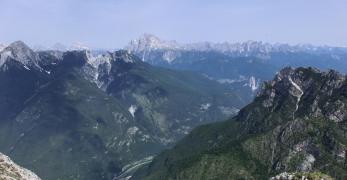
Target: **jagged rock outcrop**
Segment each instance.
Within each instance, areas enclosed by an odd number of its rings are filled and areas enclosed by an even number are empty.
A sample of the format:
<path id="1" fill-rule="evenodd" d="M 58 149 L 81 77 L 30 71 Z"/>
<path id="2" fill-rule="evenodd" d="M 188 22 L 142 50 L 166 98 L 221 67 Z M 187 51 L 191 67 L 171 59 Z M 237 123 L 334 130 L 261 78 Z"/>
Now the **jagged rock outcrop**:
<path id="1" fill-rule="evenodd" d="M 21 167 L 15 163 L 7 156 L 1 153 L 0 154 L 0 179 L 3 180 L 41 180 L 38 176 L 29 170 L 25 169 L 26 168 Z"/>

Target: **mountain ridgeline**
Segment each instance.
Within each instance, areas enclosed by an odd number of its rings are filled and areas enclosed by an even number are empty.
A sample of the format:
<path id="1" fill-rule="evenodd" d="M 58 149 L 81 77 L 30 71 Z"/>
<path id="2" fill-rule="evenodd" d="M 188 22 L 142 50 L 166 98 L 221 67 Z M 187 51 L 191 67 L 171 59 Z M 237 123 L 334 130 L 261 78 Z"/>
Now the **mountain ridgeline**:
<path id="1" fill-rule="evenodd" d="M 0 151 L 10 156 L 17 163 L 32 170 L 44 179 L 118 179 L 125 176 L 137 167 L 150 161 L 153 155 L 170 146 L 198 125 L 223 119 L 236 113 L 246 102 L 226 87 L 216 82 L 197 74 L 177 71 L 154 67 L 142 61 L 134 55 L 124 51 L 110 52 L 96 56 L 91 55 L 88 51 L 45 51 L 37 52 L 32 50 L 22 42 L 15 42 L 3 49 L 0 54 Z"/>
<path id="2" fill-rule="evenodd" d="M 219 122 L 207 125 L 203 125 L 195 129 L 173 148 L 165 151 L 154 158 L 153 162 L 136 173 L 133 179 L 268 179 L 272 177 L 279 179 L 283 177 L 292 177 L 311 173 L 309 177 L 331 177 L 342 180 L 347 178 L 347 140 L 346 136 L 347 130 L 347 76 L 332 70 L 323 72 L 313 68 L 283 68 L 272 81 L 266 82 L 253 102 L 241 109 L 238 115 L 224 122 Z M 320 172 L 327 175 L 320 174 L 313 172 Z"/>

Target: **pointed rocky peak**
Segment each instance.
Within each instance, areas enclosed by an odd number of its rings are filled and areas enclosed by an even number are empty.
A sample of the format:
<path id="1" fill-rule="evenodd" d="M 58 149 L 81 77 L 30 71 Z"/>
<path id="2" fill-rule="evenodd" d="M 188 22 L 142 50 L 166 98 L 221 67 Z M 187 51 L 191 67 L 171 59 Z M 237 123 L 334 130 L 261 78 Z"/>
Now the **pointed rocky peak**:
<path id="1" fill-rule="evenodd" d="M 2 51 L 0 53 L 0 66 L 2 66 L 8 59 L 13 60 L 19 62 L 24 65 L 25 68 L 28 69 L 33 68 L 42 70 L 41 69 L 38 64 L 39 60 L 39 55 L 23 42 L 21 41 L 17 41 L 12 43 L 8 46 Z"/>
<path id="2" fill-rule="evenodd" d="M 175 41 L 169 41 L 163 40 L 151 34 L 144 34 L 139 38 L 131 41 L 127 47 L 125 49 L 132 51 L 138 52 L 149 51 L 155 49 L 178 49 L 182 48 L 182 45 L 179 44 Z"/>

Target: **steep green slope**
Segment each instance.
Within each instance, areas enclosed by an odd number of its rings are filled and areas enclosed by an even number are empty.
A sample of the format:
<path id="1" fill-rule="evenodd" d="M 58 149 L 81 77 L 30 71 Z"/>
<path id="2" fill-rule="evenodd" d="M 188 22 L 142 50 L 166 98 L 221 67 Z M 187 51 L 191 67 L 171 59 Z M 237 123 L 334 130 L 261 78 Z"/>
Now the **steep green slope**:
<path id="1" fill-rule="evenodd" d="M 138 171 L 133 179 L 266 179 L 282 172 L 295 172 L 320 171 L 338 179 L 346 179 L 347 175 L 346 162 L 346 119 L 347 87 L 346 76 L 333 71 L 323 72 L 310 68 L 300 68 L 296 69 L 284 68 L 273 80 L 265 84 L 262 91 L 251 104 L 242 109 L 237 116 L 227 121 L 199 127 L 194 130 L 172 149 L 164 152 L 156 158 L 149 166 Z"/>

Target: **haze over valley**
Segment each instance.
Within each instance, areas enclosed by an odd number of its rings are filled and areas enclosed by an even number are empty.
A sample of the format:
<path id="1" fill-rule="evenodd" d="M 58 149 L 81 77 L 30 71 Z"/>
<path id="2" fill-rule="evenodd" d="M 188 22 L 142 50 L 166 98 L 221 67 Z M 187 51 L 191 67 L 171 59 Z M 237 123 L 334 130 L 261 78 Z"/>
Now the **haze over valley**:
<path id="1" fill-rule="evenodd" d="M 291 180 L 301 179 L 316 180 L 347 179 L 347 77 L 347 23 L 346 2 L 341 0 L 323 1 L 301 1 L 297 0 L 285 2 L 269 1 L 239 2 L 223 1 L 213 2 L 190 0 L 165 1 L 153 0 L 140 2 L 136 1 L 55 0 L 45 1 L 4 0 L 0 2 L 2 21 L 0 31 L 0 179 L 9 180 L 71 180 L 130 180 L 252 179 Z"/>

